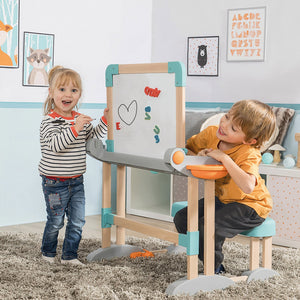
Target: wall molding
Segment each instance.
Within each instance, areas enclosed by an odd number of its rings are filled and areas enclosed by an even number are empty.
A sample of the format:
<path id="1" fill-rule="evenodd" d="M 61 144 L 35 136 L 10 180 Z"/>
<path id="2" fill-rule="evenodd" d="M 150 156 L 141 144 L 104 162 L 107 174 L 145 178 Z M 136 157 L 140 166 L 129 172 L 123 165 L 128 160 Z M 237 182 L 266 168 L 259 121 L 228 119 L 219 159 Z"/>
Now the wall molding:
<path id="1" fill-rule="evenodd" d="M 186 108 L 193 109 L 199 109 L 216 108 L 221 107 L 219 108 L 226 109 L 230 109 L 234 103 L 232 102 L 186 102 Z M 267 103 L 268 105 L 278 107 L 282 107 L 289 108 L 297 110 L 300 110 L 300 104 L 290 103 Z"/>
<path id="2" fill-rule="evenodd" d="M 191 109 L 196 109 L 217 108 L 230 109 L 234 102 L 186 102 L 186 108 Z M 7 108 L 38 109 L 42 109 L 44 102 L 8 102 L 0 101 L 0 108 Z M 78 109 L 106 109 L 106 103 L 81 103 Z M 293 109 L 300 110 L 300 104 L 288 103 L 267 103 L 271 106 L 284 107 Z"/>

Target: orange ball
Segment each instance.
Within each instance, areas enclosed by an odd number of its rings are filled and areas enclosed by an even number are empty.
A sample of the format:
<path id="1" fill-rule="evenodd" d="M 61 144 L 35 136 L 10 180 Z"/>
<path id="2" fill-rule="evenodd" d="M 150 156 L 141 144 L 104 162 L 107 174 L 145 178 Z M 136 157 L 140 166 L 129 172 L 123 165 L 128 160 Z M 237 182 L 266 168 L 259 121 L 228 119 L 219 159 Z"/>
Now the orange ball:
<path id="1" fill-rule="evenodd" d="M 174 163 L 178 165 L 182 163 L 184 160 L 185 155 L 184 154 L 182 151 L 176 151 L 173 155 L 173 157 L 172 158 Z"/>

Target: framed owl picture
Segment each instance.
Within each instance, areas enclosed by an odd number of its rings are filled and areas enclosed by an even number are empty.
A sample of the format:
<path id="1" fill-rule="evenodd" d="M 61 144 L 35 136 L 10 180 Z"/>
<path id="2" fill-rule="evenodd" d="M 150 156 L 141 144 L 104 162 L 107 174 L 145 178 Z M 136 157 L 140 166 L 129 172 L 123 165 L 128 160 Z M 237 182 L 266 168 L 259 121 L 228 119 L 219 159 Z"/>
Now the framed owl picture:
<path id="1" fill-rule="evenodd" d="M 218 76 L 219 70 L 218 72 L 219 66 L 219 36 L 205 36 L 201 37 L 188 37 L 188 45 L 187 50 L 188 48 L 187 61 L 187 75 L 192 76 Z"/>
<path id="2" fill-rule="evenodd" d="M 29 32 L 24 32 L 23 63 L 23 86 L 48 87 L 48 76 L 49 70 L 53 67 L 54 63 L 54 34 L 39 33 Z"/>

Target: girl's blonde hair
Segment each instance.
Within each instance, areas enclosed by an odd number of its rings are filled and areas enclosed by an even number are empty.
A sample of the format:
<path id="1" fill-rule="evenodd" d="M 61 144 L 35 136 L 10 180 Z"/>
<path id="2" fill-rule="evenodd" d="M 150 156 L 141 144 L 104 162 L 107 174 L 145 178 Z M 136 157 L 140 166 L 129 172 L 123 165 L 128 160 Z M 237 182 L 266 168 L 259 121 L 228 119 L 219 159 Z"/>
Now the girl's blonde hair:
<path id="1" fill-rule="evenodd" d="M 80 91 L 80 96 L 82 93 L 82 84 L 80 76 L 77 72 L 71 69 L 65 68 L 61 66 L 55 66 L 49 71 L 48 78 L 49 88 L 49 92 L 44 104 L 44 114 L 46 115 L 50 113 L 55 107 L 54 100 L 50 94 L 50 91 L 53 91 L 54 89 L 67 84 L 71 81 L 74 86 Z"/>
<path id="2" fill-rule="evenodd" d="M 270 106 L 261 102 L 257 100 L 242 100 L 234 104 L 230 110 L 230 114 L 234 123 L 239 126 L 245 135 L 245 141 L 250 143 L 251 139 L 256 139 L 256 143 L 251 145 L 259 149 L 265 141 L 269 140 L 272 134 L 275 129 L 276 123 L 276 119 L 275 115 Z"/>

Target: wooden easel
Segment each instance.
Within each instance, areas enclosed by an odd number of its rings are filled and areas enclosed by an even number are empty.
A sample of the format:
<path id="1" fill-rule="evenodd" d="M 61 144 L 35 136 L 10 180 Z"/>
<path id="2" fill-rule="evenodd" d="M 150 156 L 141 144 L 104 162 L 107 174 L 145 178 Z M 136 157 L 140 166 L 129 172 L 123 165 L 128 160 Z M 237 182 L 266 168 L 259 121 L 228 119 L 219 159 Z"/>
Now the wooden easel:
<path id="1" fill-rule="evenodd" d="M 187 279 L 177 281 L 171 284 L 167 289 L 167 293 L 171 294 L 182 293 L 195 293 L 209 285 L 215 288 L 223 288 L 232 284 L 232 280 L 225 277 L 217 278 L 217 285 L 214 273 L 214 244 L 215 224 L 214 220 L 215 216 L 215 179 L 205 179 L 204 184 L 205 193 L 204 198 L 204 272 L 204 281 L 202 275 L 198 276 L 198 256 L 199 248 L 196 242 L 199 238 L 198 225 L 198 179 L 194 177 L 188 177 L 188 207 L 187 234 L 185 235 L 127 219 L 125 213 L 126 177 L 126 164 L 122 164 L 123 160 L 119 160 L 117 164 L 117 205 L 116 214 L 111 214 L 111 163 L 116 163 L 116 160 L 103 160 L 102 191 L 102 221 L 102 248 L 99 249 L 101 254 L 109 252 L 111 248 L 120 246 L 120 249 L 126 248 L 125 241 L 125 229 L 131 230 L 176 244 L 184 245 L 187 249 Z M 184 148 L 185 144 L 185 88 L 178 83 L 175 75 L 176 89 L 176 148 Z M 159 63 L 157 64 L 118 65 L 117 74 L 154 73 L 167 73 L 170 71 L 169 67 L 173 70 L 167 63 Z M 107 105 L 109 109 L 108 124 L 108 141 L 114 141 L 113 130 L 113 89 L 111 85 L 107 85 Z M 111 245 L 111 225 L 116 225 L 116 245 Z M 136 159 L 134 159 L 134 166 L 136 166 Z M 201 284 L 198 284 L 200 278 Z M 207 284 L 207 277 L 209 281 Z"/>
<path id="2" fill-rule="evenodd" d="M 199 157 L 195 157 L 197 161 L 185 155 L 183 149 L 185 145 L 185 96 L 183 67 L 179 62 L 174 63 L 143 64 L 131 65 L 111 65 L 106 77 L 107 95 L 107 105 L 109 109 L 107 150 L 104 150 L 103 145 L 99 140 L 90 143 L 88 150 L 90 155 L 103 162 L 102 189 L 102 214 L 101 218 L 102 228 L 102 248 L 95 251 L 88 256 L 89 261 L 115 257 L 120 257 L 139 250 L 132 250 L 133 246 L 125 244 L 125 229 L 131 230 L 179 245 L 186 247 L 187 255 L 187 278 L 182 278 L 170 284 L 165 292 L 170 295 L 183 294 L 193 295 L 202 289 L 206 291 L 225 288 L 238 281 L 258 278 L 266 278 L 276 275 L 274 271 L 262 268 L 258 268 L 251 273 L 246 272 L 246 276 L 241 276 L 229 278 L 225 276 L 215 275 L 215 179 L 225 176 L 222 172 L 226 171 L 223 166 L 210 165 L 206 159 L 204 163 L 199 163 Z M 148 151 L 144 156 L 140 156 L 139 148 L 136 155 L 129 153 L 120 153 L 114 150 L 113 110 L 114 106 L 113 89 L 113 75 L 124 74 L 140 74 L 143 73 L 175 73 L 175 85 L 176 93 L 173 89 L 171 94 L 166 94 L 165 100 L 172 99 L 176 94 L 176 148 L 165 149 L 166 145 L 175 144 L 175 134 L 172 135 L 173 140 L 169 140 L 165 136 L 166 143 L 161 145 L 160 151 L 166 151 L 161 159 L 157 159 Z M 175 170 L 188 177 L 188 197 L 187 234 L 182 234 L 127 219 L 125 212 L 126 178 L 126 166 L 174 174 Z M 199 234 L 198 229 L 198 178 L 204 178 L 204 275 L 198 275 Z M 111 213 L 111 164 L 117 164 L 117 205 L 116 214 Z M 116 245 L 111 245 L 111 225 L 116 225 Z M 117 96 L 115 105 L 120 108 L 123 104 L 118 103 L 119 98 Z M 119 90 L 116 94 L 122 95 L 121 99 L 123 102 L 124 92 Z M 300 134 L 296 134 L 296 141 L 300 141 Z M 125 81 L 125 86 L 130 86 L 132 82 Z M 134 85 L 140 79 L 135 77 Z M 168 154 L 172 155 L 172 161 L 169 160 Z M 216 173 L 221 166 L 221 174 Z M 167 101 L 174 111 L 174 106 Z M 298 164 L 300 155 L 300 148 L 298 154 Z M 115 131 L 116 139 L 119 133 Z M 123 145 L 117 149 L 123 149 Z M 171 84 L 169 80 L 167 87 Z"/>
<path id="3" fill-rule="evenodd" d="M 130 220 L 125 218 L 126 172 L 126 165 L 117 165 L 117 213 L 114 219 L 114 222 L 116 226 L 116 244 L 121 245 L 125 244 L 125 228 L 126 228 L 159 238 L 168 240 L 173 243 L 178 243 L 178 234 L 173 232 L 164 230 Z M 181 122 L 178 121 L 176 130 L 177 134 L 177 144 L 180 148 L 184 146 L 184 139 L 185 129 L 184 125 L 185 112 L 184 108 L 185 102 L 185 92 L 184 87 L 176 87 L 176 97 L 177 119 L 181 120 Z M 151 73 L 168 73 L 168 63 L 162 63 L 160 64 L 150 64 L 128 65 L 119 65 L 119 74 L 129 74 L 138 72 Z M 103 176 L 102 183 L 103 187 L 102 194 L 102 208 L 111 208 L 111 165 L 108 163 L 103 163 Z M 108 140 L 113 140 L 113 132 L 112 128 L 113 124 L 113 119 L 112 115 L 113 109 L 113 87 L 107 87 L 107 104 L 109 109 L 108 124 Z M 102 228 L 102 248 L 111 247 L 111 228 Z"/>
<path id="4" fill-rule="evenodd" d="M 126 165 L 117 165 L 117 212 L 114 218 L 114 225 L 116 225 L 116 245 L 125 245 L 125 228 L 174 243 L 178 244 L 179 233 L 166 230 L 134 221 L 126 219 L 125 214 L 125 204 L 126 184 L 125 180 L 126 172 Z M 210 215 L 210 218 L 205 218 L 205 256 L 204 275 L 214 275 L 214 188 L 215 180 L 205 180 L 205 214 Z M 198 232 L 198 179 L 190 177 L 188 179 L 188 232 Z M 184 87 L 176 87 L 176 141 L 177 147 L 185 147 L 185 91 Z M 165 62 L 160 64 L 126 65 L 119 65 L 119 74 L 124 74 L 140 72 L 142 70 L 146 73 L 153 73 L 168 72 L 168 66 Z M 105 209 L 111 207 L 111 165 L 108 163 L 103 163 L 102 196 L 102 207 Z M 113 87 L 107 87 L 107 104 L 109 109 L 108 124 L 108 140 L 113 140 L 113 130 L 111 130 L 113 125 L 112 117 L 113 105 Z M 198 277 L 198 255 L 187 255 L 187 278 L 192 279 Z M 106 248 L 111 246 L 111 228 L 102 228 L 102 248 Z"/>

